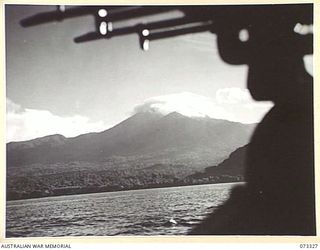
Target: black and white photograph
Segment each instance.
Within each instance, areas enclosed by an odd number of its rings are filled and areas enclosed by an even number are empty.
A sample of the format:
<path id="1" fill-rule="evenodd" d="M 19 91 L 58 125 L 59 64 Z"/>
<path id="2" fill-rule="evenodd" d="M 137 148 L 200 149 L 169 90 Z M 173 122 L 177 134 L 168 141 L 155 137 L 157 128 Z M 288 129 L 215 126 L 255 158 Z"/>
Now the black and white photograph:
<path id="1" fill-rule="evenodd" d="M 116 236 L 316 236 L 315 169 L 314 137 L 313 30 L 314 5 L 310 3 L 280 4 L 212 5 L 118 5 L 105 3 L 106 5 L 4 4 L 6 129 L 5 136 L 6 159 L 2 164 L 5 170 L 5 238 Z"/>

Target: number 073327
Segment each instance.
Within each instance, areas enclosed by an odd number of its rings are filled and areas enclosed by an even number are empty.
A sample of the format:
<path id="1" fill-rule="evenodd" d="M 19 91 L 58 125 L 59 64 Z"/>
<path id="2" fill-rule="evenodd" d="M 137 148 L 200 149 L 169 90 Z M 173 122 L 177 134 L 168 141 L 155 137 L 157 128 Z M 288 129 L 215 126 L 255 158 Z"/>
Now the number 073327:
<path id="1" fill-rule="evenodd" d="M 314 249 L 318 248 L 318 244 L 300 244 L 300 246 L 299 244 L 300 248 L 307 249 Z"/>

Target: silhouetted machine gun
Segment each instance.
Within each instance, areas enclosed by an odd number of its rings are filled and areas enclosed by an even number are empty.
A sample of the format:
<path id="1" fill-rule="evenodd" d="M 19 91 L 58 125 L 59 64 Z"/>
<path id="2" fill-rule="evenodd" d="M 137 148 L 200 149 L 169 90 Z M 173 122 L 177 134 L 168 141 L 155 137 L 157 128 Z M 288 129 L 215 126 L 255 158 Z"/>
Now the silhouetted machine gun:
<path id="1" fill-rule="evenodd" d="M 113 37 L 134 33 L 138 33 L 141 49 L 148 50 L 150 41 L 192 33 L 209 31 L 217 35 L 218 50 L 222 59 L 229 64 L 245 64 L 249 65 L 248 80 L 248 89 L 255 100 L 271 100 L 276 104 L 258 126 L 250 142 L 247 154 L 245 179 L 246 185 L 234 188 L 228 201 L 193 230 L 191 234 L 222 234 L 315 235 L 314 171 L 313 120 L 313 79 L 305 70 L 303 59 L 304 55 L 313 53 L 313 36 L 312 32 L 313 4 L 292 4 L 287 5 L 207 6 L 80 6 L 58 6 L 56 11 L 43 13 L 22 20 L 21 24 L 25 27 L 53 21 L 58 21 L 84 15 L 92 15 L 95 19 L 96 26 L 94 31 L 75 38 L 76 43 L 91 41 L 99 39 L 109 39 Z M 181 15 L 175 18 L 166 18 L 151 22 L 149 16 L 169 12 L 178 11 Z M 130 26 L 116 28 L 116 22 L 138 18 L 145 20 Z"/>
<path id="2" fill-rule="evenodd" d="M 40 13 L 22 20 L 20 25 L 27 27 L 41 24 L 49 22 L 59 21 L 80 16 L 90 15 L 95 18 L 95 31 L 80 36 L 73 39 L 77 43 L 86 42 L 101 39 L 109 39 L 116 36 L 120 36 L 135 33 L 139 35 L 140 44 L 142 49 L 147 50 L 150 41 L 162 39 L 192 33 L 208 31 L 218 34 L 219 51 L 222 55 L 223 59 L 232 64 L 240 64 L 247 63 L 247 54 L 265 38 L 264 42 L 269 39 L 277 39 L 277 36 L 281 36 L 283 30 L 293 31 L 297 24 L 312 24 L 312 8 L 308 5 L 280 5 L 236 6 L 129 6 L 131 7 L 115 6 L 80 6 L 76 7 L 59 5 L 55 11 Z M 155 22 L 142 22 L 128 27 L 114 28 L 114 23 L 121 21 L 150 16 L 158 14 L 171 12 L 174 11 L 181 11 L 182 17 L 162 20 Z M 312 35 L 309 34 L 302 37 L 296 34 L 298 40 L 302 40 L 299 45 L 304 47 L 306 53 L 312 53 Z M 240 31 L 246 31 L 250 37 L 248 40 L 239 38 Z"/>

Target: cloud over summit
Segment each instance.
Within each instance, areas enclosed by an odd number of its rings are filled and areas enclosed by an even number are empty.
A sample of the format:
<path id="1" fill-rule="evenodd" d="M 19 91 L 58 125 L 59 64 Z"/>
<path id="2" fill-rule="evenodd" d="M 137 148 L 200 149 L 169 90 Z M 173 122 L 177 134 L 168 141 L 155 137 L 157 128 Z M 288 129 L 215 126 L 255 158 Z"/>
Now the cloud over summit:
<path id="1" fill-rule="evenodd" d="M 146 99 L 142 104 L 138 105 L 134 108 L 134 113 L 145 112 L 157 112 L 165 115 L 174 112 L 178 112 L 185 116 L 194 117 L 205 117 L 207 116 L 212 118 L 221 119 L 244 123 L 255 123 L 260 121 L 265 114 L 273 105 L 269 102 L 264 102 L 258 103 L 252 99 L 247 89 L 233 88 L 225 88 L 217 90 L 215 98 L 211 98 L 188 92 L 177 93 L 159 96 Z"/>
<path id="2" fill-rule="evenodd" d="M 143 112 L 157 112 L 165 115 L 174 112 L 178 112 L 185 116 L 194 117 L 202 117 L 207 116 L 214 113 L 218 114 L 223 111 L 220 107 L 215 106 L 209 98 L 199 95 L 188 92 L 181 92 L 183 93 L 172 94 L 154 97 L 145 100 L 143 104 L 139 105 L 134 108 L 134 113 Z"/>

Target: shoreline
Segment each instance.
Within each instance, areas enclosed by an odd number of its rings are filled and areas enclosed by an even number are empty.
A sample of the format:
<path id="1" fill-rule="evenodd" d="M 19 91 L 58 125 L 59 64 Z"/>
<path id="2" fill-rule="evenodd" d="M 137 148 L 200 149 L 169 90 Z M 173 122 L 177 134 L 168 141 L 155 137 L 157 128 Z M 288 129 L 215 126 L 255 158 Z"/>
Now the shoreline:
<path id="1" fill-rule="evenodd" d="M 125 188 L 117 190 L 104 191 L 88 192 L 78 192 L 70 194 L 55 194 L 46 196 L 34 197 L 19 199 L 6 199 L 6 202 L 15 201 L 30 200 L 35 199 L 39 199 L 55 197 L 70 196 L 75 195 L 94 194 L 105 193 L 120 192 L 127 191 L 144 190 L 153 189 L 170 188 L 177 187 L 196 186 L 202 185 L 219 184 L 234 184 L 239 183 L 237 184 L 245 183 L 245 181 L 228 181 L 222 182 L 224 181 L 220 182 L 216 182 L 200 183 L 192 184 L 172 185 L 164 185 L 145 187 L 141 187 L 131 188 L 125 189 Z"/>

